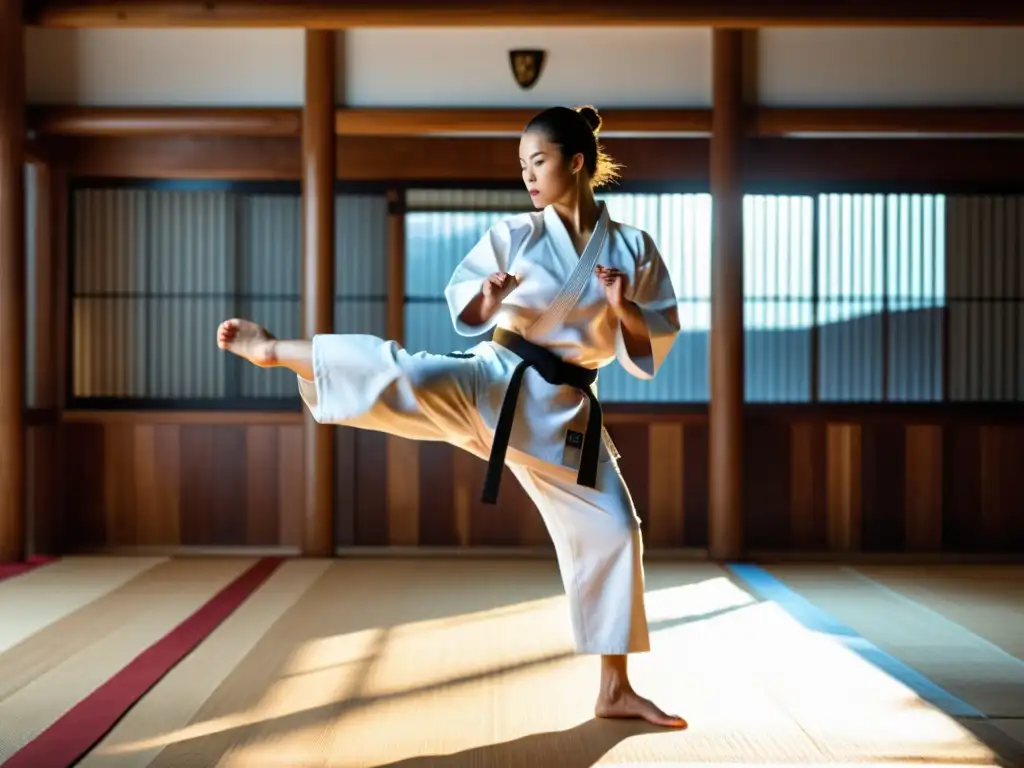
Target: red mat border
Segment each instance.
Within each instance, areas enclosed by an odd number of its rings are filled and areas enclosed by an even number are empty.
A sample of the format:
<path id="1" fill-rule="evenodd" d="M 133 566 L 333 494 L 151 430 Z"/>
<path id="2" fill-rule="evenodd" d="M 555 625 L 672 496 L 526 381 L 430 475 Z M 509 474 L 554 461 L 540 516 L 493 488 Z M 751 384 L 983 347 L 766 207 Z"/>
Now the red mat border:
<path id="1" fill-rule="evenodd" d="M 126 666 L 72 708 L 3 764 L 4 768 L 70 768 L 109 733 L 117 723 L 140 699 L 224 621 L 278 569 L 284 558 L 262 558 L 171 631 L 140 654 Z"/>
<path id="2" fill-rule="evenodd" d="M 59 558 L 47 556 L 33 556 L 24 561 L 13 563 L 8 563 L 0 564 L 0 581 L 16 577 L 32 571 L 40 567 L 58 560 Z"/>

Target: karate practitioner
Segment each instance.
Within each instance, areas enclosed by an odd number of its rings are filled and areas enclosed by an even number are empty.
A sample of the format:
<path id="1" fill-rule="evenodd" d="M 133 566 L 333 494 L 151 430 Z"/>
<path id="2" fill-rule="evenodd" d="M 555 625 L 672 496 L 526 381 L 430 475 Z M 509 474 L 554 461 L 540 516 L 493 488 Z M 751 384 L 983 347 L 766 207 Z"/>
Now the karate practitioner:
<path id="1" fill-rule="evenodd" d="M 483 501 L 494 503 L 502 467 L 507 465 L 535 503 L 554 542 L 578 653 L 601 655 L 601 676 L 595 712 L 598 717 L 638 717 L 666 727 L 686 727 L 684 719 L 667 714 L 634 691 L 627 674 L 627 654 L 650 651 L 639 522 L 617 463 L 618 455 L 603 425 L 594 387 L 598 369 L 615 361 L 642 380 L 654 377 L 679 332 L 677 301 L 669 274 L 651 237 L 643 231 L 612 220 L 592 190 L 616 177 L 618 169 L 596 141 L 601 121 L 596 109 L 555 107 L 537 114 L 523 130 L 519 153 L 523 180 L 537 210 L 498 220 L 458 265 L 445 291 L 455 329 L 468 338 L 493 330 L 492 338 L 458 354 L 410 353 L 394 342 L 368 335 L 324 334 L 309 340 L 281 340 L 249 320 L 231 319 L 219 325 L 218 345 L 260 367 L 283 366 L 295 372 L 303 401 L 317 421 L 379 431 L 411 439 L 448 442 L 489 462 Z"/>

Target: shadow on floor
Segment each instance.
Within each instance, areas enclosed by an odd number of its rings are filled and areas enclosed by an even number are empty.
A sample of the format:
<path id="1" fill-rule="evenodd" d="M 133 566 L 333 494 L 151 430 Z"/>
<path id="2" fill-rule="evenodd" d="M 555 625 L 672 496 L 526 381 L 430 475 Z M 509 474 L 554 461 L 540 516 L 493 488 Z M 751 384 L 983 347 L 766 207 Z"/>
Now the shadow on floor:
<path id="1" fill-rule="evenodd" d="M 553 766 L 560 768 L 590 768 L 617 745 L 629 738 L 652 733 L 671 733 L 675 731 L 652 726 L 642 721 L 624 720 L 620 721 L 591 719 L 567 730 L 532 734 L 507 742 L 474 748 L 448 755 L 430 755 L 411 758 L 378 766 L 378 768 L 481 768 L 492 766 L 504 768 L 535 768 Z"/>

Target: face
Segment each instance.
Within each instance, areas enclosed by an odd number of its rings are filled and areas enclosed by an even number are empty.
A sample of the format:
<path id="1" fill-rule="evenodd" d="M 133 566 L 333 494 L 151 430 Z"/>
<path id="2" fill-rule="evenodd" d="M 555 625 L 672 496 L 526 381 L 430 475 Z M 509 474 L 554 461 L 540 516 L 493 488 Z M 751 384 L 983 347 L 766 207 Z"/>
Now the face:
<path id="1" fill-rule="evenodd" d="M 574 171 L 582 166 L 582 155 L 577 155 L 567 161 L 563 156 L 559 146 L 551 142 L 540 132 L 530 131 L 523 134 L 520 144 L 519 156 L 523 180 L 536 208 L 540 209 L 555 203 L 564 201 L 574 193 L 578 177 Z"/>

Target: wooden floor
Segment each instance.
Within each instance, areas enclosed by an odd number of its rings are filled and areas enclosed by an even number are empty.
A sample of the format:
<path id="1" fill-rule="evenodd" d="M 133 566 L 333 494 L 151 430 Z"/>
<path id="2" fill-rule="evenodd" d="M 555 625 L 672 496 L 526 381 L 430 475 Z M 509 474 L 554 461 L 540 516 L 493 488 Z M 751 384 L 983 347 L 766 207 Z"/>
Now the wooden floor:
<path id="1" fill-rule="evenodd" d="M 728 569 L 700 562 L 647 564 L 648 604 L 654 650 L 631 661 L 636 686 L 691 722 L 688 730 L 664 733 L 635 723 L 592 720 L 596 659 L 572 654 L 566 607 L 554 561 L 445 559 L 283 561 L 223 618 L 194 637 L 195 647 L 115 719 L 78 764 L 84 768 L 162 766 L 503 766 L 580 768 L 592 765 L 861 765 L 1024 766 L 1024 567 L 770 566 Z M 0 765 L 17 765 L 33 747 L 73 742 L 75 730 L 115 699 L 125 668 L 153 670 L 165 639 L 254 566 L 253 558 L 96 557 L 66 558 L 0 583 Z"/>

